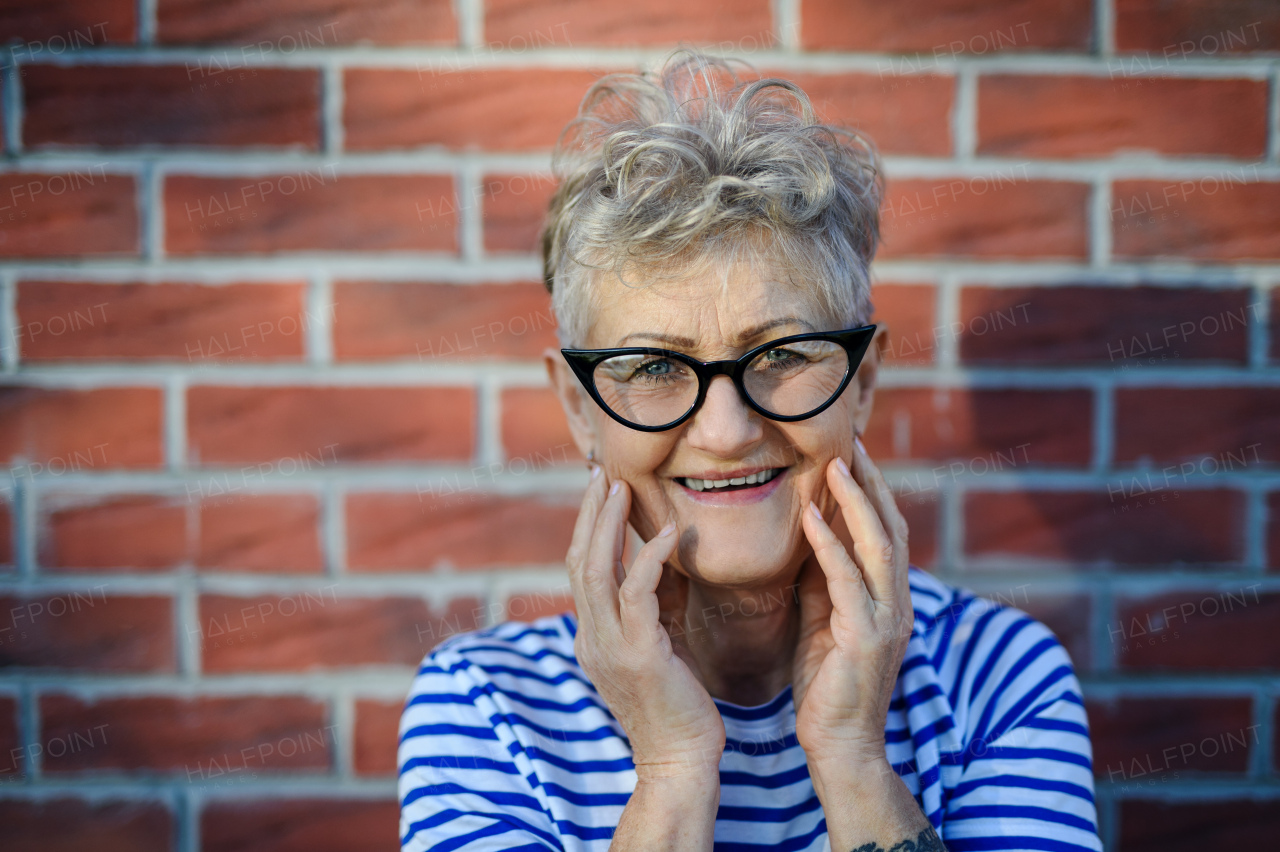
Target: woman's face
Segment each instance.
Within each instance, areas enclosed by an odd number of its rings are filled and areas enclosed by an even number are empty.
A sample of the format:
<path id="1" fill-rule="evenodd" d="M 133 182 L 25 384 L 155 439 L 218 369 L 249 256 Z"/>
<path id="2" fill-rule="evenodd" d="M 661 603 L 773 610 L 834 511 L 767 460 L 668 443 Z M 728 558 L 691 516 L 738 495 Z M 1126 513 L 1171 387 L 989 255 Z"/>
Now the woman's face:
<path id="1" fill-rule="evenodd" d="M 558 352 L 548 349 L 548 365 L 582 453 L 592 448 L 611 478 L 625 479 L 632 492 L 630 523 L 646 542 L 670 520 L 676 524 L 680 547 L 670 561 L 675 569 L 706 584 L 742 588 L 778 581 L 790 582 L 809 550 L 799 517 L 812 499 L 829 519 L 837 506 L 824 481 L 827 463 L 834 457 L 853 458 L 855 430 L 861 431 L 869 415 L 879 347 L 870 346 L 857 374 L 834 404 L 810 419 L 788 423 L 767 419 L 746 406 L 729 377 L 718 376 L 710 382 L 704 403 L 692 417 L 674 429 L 652 433 L 633 430 L 611 419 L 588 398 Z M 583 349 L 652 345 L 680 351 L 704 361 L 735 358 L 749 349 L 776 338 L 811 331 L 837 330 L 810 297 L 778 275 L 752 270 L 744 264 L 730 268 L 731 286 L 723 289 L 711 276 L 628 287 L 607 276 L 600 286 L 594 320 Z M 720 493 L 699 492 L 683 484 L 686 477 L 721 479 L 760 469 L 778 471 L 765 485 Z"/>

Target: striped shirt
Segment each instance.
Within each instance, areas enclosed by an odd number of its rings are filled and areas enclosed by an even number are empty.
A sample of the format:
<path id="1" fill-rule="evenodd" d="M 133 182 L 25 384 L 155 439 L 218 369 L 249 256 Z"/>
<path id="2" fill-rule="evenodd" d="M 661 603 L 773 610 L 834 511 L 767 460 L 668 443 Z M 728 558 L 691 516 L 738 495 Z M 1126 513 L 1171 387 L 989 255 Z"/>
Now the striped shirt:
<path id="1" fill-rule="evenodd" d="M 628 739 L 574 657 L 575 616 L 565 613 L 451 636 L 426 656 L 412 685 L 400 722 L 398 755 L 401 850 L 483 852 L 498 850 L 604 852 L 636 782 Z M 1019 610 L 994 604 L 912 567 L 909 578 L 916 620 L 888 712 L 885 732 L 887 756 L 951 852 L 976 850 L 1099 850 L 1087 719 L 1069 656 L 1048 629 Z M 795 735 L 795 713 L 790 686 L 769 702 L 750 708 L 715 699 L 728 736 L 720 767 L 721 793 L 714 834 L 716 852 L 828 849 L 825 819 Z"/>

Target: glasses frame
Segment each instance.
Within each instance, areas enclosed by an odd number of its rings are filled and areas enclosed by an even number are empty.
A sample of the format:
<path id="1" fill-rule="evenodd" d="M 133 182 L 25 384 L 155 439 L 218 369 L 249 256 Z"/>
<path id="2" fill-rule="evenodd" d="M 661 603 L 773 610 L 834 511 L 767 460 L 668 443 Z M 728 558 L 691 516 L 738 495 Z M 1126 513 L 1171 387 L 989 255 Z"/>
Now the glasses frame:
<path id="1" fill-rule="evenodd" d="M 701 407 L 712 379 L 720 375 L 729 376 L 747 406 L 768 419 L 783 422 L 793 422 L 808 419 L 822 412 L 839 398 L 858 369 L 877 328 L 875 323 L 854 328 L 827 332 L 809 332 L 774 339 L 753 348 L 738 358 L 703 362 L 684 353 L 655 347 L 632 347 L 597 349 L 560 349 L 562 354 L 580 382 L 597 405 L 614 420 L 632 429 L 647 432 L 659 432 L 675 428 L 693 416 Z M 773 414 L 759 406 L 747 393 L 743 378 L 747 364 L 762 352 L 790 343 L 810 340 L 824 340 L 839 344 L 847 352 L 848 364 L 839 387 L 825 403 L 804 414 L 791 416 Z M 698 378 L 698 394 L 691 407 L 678 418 L 663 425 L 647 426 L 631 422 L 614 412 L 604 401 L 595 387 L 594 370 L 599 363 L 611 357 L 631 354 L 647 354 L 667 356 L 686 364 Z"/>

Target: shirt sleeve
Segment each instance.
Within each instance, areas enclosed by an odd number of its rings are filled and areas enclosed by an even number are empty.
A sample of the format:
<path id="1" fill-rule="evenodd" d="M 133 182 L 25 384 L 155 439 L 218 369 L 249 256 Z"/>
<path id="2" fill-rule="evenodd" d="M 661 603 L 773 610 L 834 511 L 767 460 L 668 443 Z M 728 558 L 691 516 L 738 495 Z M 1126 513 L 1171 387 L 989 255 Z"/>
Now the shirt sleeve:
<path id="1" fill-rule="evenodd" d="M 948 801 L 943 826 L 943 839 L 949 852 L 977 852 L 983 850 L 1054 852 L 1100 852 L 1087 717 L 1069 656 L 1049 630 L 1019 610 L 1009 609 L 985 623 L 984 636 L 975 638 L 989 653 L 966 688 L 969 698 L 961 776 Z"/>
<path id="2" fill-rule="evenodd" d="M 552 818 L 514 755 L 520 751 L 494 702 L 492 686 L 481 671 L 459 655 L 438 649 L 427 657 L 420 668 L 401 717 L 398 753 L 401 852 L 545 852 L 563 849 Z"/>

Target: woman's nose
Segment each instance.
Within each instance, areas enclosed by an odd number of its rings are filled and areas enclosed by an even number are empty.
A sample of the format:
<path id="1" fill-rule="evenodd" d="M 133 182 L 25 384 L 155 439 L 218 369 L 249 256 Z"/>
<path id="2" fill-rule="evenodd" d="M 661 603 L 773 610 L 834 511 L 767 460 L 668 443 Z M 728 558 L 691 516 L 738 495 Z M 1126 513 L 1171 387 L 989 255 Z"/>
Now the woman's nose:
<path id="1" fill-rule="evenodd" d="M 721 375 L 714 378 L 710 382 L 702 405 L 691 418 L 687 437 L 690 443 L 699 448 L 715 454 L 728 457 L 737 454 L 740 449 L 759 440 L 763 433 L 762 417 L 746 404 L 730 377 Z"/>

